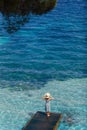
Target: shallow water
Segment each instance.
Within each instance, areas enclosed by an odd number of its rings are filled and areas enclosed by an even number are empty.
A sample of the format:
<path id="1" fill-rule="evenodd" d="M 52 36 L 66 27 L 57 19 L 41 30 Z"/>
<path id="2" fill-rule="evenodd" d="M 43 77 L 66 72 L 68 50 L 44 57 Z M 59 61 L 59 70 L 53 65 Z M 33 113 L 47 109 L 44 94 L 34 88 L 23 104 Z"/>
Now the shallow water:
<path id="1" fill-rule="evenodd" d="M 41 96 L 46 92 L 50 92 L 55 98 L 55 100 L 51 102 L 51 111 L 55 112 L 59 112 L 62 113 L 63 117 L 61 123 L 59 127 L 59 130 L 64 130 L 62 129 L 71 130 L 78 130 L 82 129 L 86 130 L 87 126 L 86 124 L 87 120 L 87 96 L 86 92 L 87 88 L 86 82 L 87 84 L 87 78 L 82 78 L 80 79 L 70 79 L 66 81 L 60 81 L 56 80 L 50 81 L 45 84 L 45 86 L 40 89 L 36 90 L 32 90 L 16 91 L 9 89 L 11 88 L 6 88 L 0 89 L 0 129 L 3 130 L 7 130 L 11 128 L 11 130 L 19 130 L 23 127 L 26 122 L 31 116 L 33 114 L 37 111 L 44 111 L 44 101 L 42 101 Z"/>
<path id="2" fill-rule="evenodd" d="M 40 16 L 38 15 L 32 15 L 26 16 L 28 20 L 24 25 L 17 25 L 14 20 L 15 26 L 19 26 L 17 30 L 13 33 L 8 33 L 7 30 L 8 26 L 8 22 L 4 16 L 0 13 L 0 74 L 0 130 L 20 130 L 25 124 L 32 114 L 39 110 L 44 112 L 44 102 L 41 98 L 45 92 L 49 92 L 56 98 L 51 104 L 51 111 L 58 112 L 62 113 L 63 117 L 60 125 L 58 130 L 87 130 L 87 92 L 86 94 L 87 88 L 87 48 L 86 41 L 87 27 L 86 29 L 87 23 L 86 8 L 87 2 L 84 0 L 73 1 L 75 0 L 68 1 L 66 0 L 61 0 L 63 1 L 59 1 L 54 10 Z M 15 17 L 20 20 L 18 16 Z M 14 16 L 11 17 L 14 19 Z"/>

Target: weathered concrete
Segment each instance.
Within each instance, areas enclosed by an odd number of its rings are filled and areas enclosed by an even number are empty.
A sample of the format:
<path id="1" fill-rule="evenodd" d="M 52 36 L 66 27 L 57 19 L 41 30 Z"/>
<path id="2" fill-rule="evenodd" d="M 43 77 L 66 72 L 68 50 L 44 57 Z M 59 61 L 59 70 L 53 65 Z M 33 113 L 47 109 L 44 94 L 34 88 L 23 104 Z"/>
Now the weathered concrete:
<path id="1" fill-rule="evenodd" d="M 22 130 L 56 130 L 60 122 L 62 115 L 58 113 L 51 113 L 50 117 L 47 117 L 46 113 L 44 112 L 38 112 L 30 119 L 32 120 L 29 120 Z"/>

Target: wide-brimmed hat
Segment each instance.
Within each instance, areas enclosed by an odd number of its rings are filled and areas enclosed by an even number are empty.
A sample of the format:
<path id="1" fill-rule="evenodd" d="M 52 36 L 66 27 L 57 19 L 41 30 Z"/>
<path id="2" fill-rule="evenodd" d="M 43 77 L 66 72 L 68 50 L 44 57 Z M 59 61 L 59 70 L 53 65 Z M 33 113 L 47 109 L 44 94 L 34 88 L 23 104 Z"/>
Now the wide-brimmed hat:
<path id="1" fill-rule="evenodd" d="M 49 94 L 51 93 L 45 93 L 43 97 L 44 98 L 51 98 L 53 97 Z"/>

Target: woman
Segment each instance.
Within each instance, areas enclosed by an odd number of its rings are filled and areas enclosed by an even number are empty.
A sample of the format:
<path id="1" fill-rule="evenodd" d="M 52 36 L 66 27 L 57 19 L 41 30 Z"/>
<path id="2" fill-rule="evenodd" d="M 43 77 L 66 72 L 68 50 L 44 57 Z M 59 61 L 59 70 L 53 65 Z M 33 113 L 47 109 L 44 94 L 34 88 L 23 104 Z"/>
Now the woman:
<path id="1" fill-rule="evenodd" d="M 46 93 L 43 97 L 43 99 L 46 101 L 45 106 L 45 110 L 48 118 L 50 115 L 50 100 L 51 100 L 55 99 L 49 94 L 51 93 Z"/>

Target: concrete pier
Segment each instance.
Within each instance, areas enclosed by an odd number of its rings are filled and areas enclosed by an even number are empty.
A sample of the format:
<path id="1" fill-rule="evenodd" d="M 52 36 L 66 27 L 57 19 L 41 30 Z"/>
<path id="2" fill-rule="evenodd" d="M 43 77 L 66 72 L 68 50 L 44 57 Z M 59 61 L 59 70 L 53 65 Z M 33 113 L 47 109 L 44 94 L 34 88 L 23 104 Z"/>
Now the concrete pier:
<path id="1" fill-rule="evenodd" d="M 31 117 L 31 121 L 30 119 L 25 126 L 24 126 L 22 130 L 57 130 L 59 124 L 62 117 L 62 115 L 58 113 L 51 113 L 50 117 L 47 117 L 46 113 L 45 112 L 41 112 L 40 111 L 36 112 L 32 118 Z"/>

